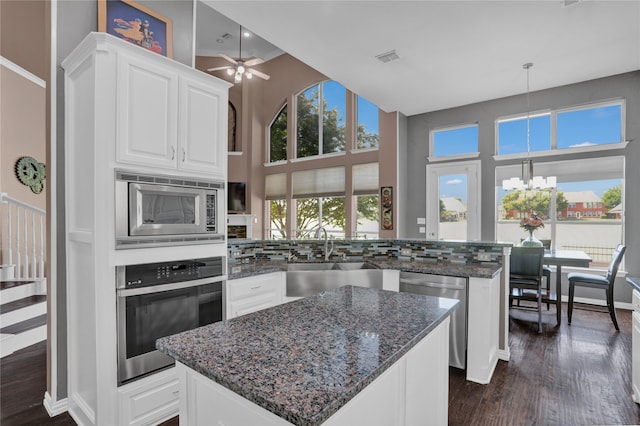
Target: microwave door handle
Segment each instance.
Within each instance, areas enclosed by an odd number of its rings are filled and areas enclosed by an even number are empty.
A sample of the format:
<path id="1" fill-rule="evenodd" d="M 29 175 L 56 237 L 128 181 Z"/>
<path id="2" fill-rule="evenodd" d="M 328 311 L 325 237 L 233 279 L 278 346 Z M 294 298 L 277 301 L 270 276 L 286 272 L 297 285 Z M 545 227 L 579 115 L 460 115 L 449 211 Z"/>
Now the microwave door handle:
<path id="1" fill-rule="evenodd" d="M 217 282 L 224 281 L 228 278 L 225 274 L 220 276 L 195 280 L 159 285 L 125 289 L 118 289 L 117 292 L 118 297 L 124 297 L 141 295 L 155 293 L 163 291 L 168 291 L 200 286 Z"/>

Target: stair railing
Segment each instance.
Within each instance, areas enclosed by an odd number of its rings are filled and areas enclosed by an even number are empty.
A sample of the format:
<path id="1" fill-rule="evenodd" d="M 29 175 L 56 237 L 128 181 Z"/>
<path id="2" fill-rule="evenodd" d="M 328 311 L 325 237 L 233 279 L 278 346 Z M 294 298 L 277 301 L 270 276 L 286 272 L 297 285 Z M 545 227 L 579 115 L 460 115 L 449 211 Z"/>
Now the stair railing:
<path id="1" fill-rule="evenodd" d="M 12 279 L 45 278 L 45 224 L 46 212 L 38 208 L 11 197 L 4 193 L 0 193 L 1 224 L 2 235 L 1 240 L 0 259 L 3 265 L 14 265 L 14 277 L 6 277 Z"/>

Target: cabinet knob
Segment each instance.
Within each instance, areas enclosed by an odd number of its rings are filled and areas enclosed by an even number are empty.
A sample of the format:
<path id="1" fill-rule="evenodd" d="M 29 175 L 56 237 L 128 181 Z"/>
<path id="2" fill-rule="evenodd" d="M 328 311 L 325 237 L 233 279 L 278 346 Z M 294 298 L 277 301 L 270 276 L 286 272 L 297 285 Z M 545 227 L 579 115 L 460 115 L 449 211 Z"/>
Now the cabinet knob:
<path id="1" fill-rule="evenodd" d="M 175 148 L 174 146 L 170 147 L 172 148 L 172 153 L 171 160 L 174 160 L 175 158 Z"/>
<path id="2" fill-rule="evenodd" d="M 182 150 L 182 162 L 185 162 L 186 156 L 186 152 L 184 148 Z"/>

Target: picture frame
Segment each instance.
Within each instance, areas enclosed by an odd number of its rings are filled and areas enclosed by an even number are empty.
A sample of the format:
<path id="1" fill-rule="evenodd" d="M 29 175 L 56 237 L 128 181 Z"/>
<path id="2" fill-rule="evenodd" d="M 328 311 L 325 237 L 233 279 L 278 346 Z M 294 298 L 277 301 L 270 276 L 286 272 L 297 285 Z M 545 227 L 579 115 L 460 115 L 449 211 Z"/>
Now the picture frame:
<path id="1" fill-rule="evenodd" d="M 132 0 L 98 0 L 98 32 L 104 32 L 169 58 L 173 58 L 172 43 L 172 22 L 170 18 L 165 17 L 150 9 Z"/>
<path id="2" fill-rule="evenodd" d="M 385 186 L 380 188 L 381 198 L 380 196 L 381 204 L 381 211 L 380 226 L 382 230 L 393 230 L 393 188 L 390 186 Z"/>

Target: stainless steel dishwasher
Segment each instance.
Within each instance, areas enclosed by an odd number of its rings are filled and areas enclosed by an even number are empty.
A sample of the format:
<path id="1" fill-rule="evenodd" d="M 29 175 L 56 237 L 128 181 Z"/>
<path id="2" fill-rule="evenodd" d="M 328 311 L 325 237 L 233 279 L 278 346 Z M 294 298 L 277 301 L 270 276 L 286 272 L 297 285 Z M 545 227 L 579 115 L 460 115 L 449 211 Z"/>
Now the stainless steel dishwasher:
<path id="1" fill-rule="evenodd" d="M 462 369 L 466 369 L 467 329 L 467 278 L 405 272 L 400 272 L 400 276 L 399 291 L 460 300 L 460 304 L 456 310 L 452 313 L 450 325 L 449 364 L 454 367 Z"/>

